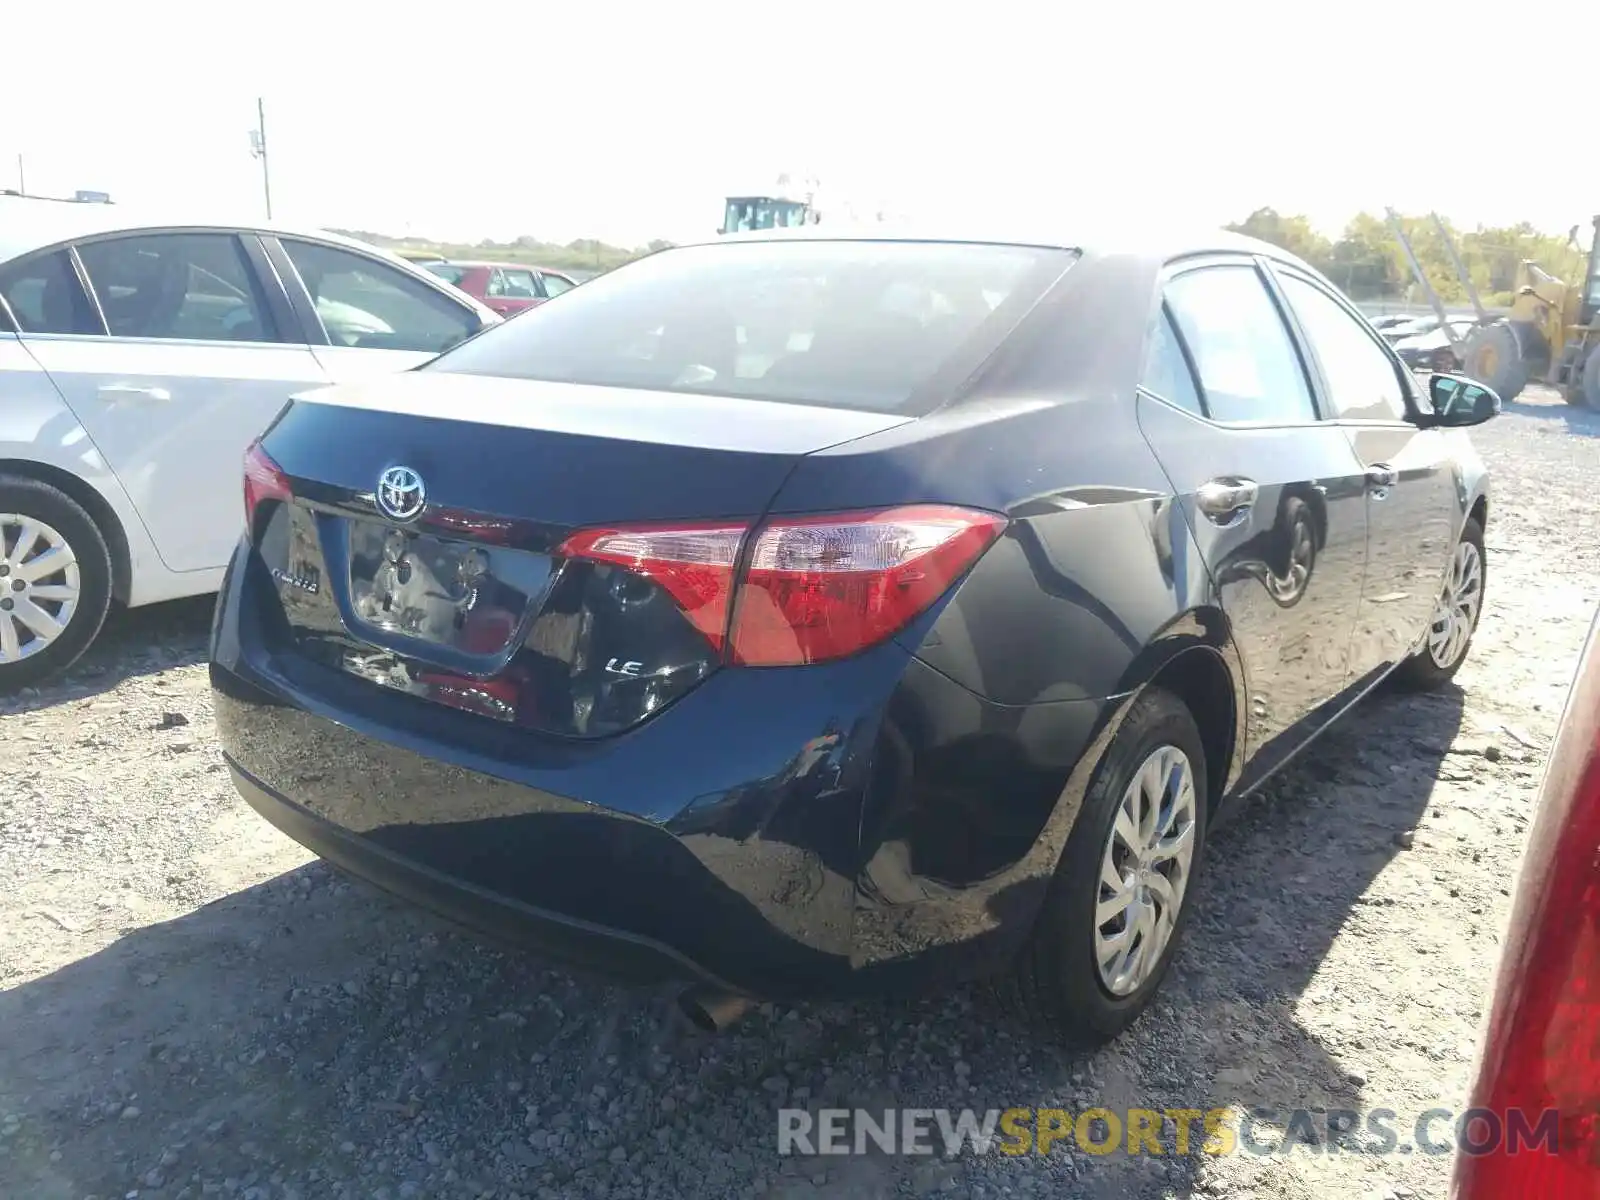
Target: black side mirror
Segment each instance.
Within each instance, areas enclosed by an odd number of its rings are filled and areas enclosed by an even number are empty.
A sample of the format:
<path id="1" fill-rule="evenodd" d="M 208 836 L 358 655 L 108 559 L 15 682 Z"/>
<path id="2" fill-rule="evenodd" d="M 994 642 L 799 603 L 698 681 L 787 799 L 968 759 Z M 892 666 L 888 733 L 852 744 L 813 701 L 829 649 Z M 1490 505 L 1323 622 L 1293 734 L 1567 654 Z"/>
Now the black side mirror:
<path id="1" fill-rule="evenodd" d="M 1500 414 L 1502 407 L 1501 398 L 1484 384 L 1460 375 L 1435 373 L 1429 377 L 1428 396 L 1432 412 L 1424 415 L 1423 423 L 1425 427 L 1466 427 L 1480 425 Z"/>

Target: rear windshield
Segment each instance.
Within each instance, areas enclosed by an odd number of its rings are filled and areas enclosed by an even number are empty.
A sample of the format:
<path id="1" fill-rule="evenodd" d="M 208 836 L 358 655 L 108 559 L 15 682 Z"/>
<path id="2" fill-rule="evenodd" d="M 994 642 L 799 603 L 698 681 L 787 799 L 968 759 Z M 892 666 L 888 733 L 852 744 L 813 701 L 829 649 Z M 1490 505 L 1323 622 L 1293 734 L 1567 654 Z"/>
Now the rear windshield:
<path id="1" fill-rule="evenodd" d="M 982 347 L 1030 307 L 1073 260 L 1069 251 L 991 244 L 851 241 L 725 242 L 663 251 L 590 281 L 555 304 L 542 306 L 488 331 L 431 361 L 425 369 L 516 378 L 721 395 L 882 411 L 904 411 L 919 387 L 952 358 Z"/>

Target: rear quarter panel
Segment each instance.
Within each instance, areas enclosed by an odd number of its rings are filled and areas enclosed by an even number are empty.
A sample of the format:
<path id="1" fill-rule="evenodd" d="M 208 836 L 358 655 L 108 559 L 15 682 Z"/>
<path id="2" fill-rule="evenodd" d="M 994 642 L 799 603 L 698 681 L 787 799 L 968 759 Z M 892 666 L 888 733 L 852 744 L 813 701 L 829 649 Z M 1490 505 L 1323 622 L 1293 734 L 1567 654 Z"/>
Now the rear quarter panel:
<path id="1" fill-rule="evenodd" d="M 913 626 L 906 645 L 928 664 L 986 699 L 1010 706 L 1110 697 L 1133 690 L 1158 670 L 1166 641 L 1174 654 L 1201 637 L 1221 649 L 1227 636 L 1219 620 L 1194 621 L 1215 609 L 1215 593 L 1181 512 L 1171 501 L 1170 486 L 1136 424 L 1131 383 L 1128 395 L 985 402 L 955 409 L 803 459 L 774 502 L 774 513 L 940 501 L 1003 513 L 1012 520 L 1005 534 L 940 604 L 931 623 Z"/>
<path id="2" fill-rule="evenodd" d="M 899 638 L 915 656 L 881 721 L 863 813 L 855 942 L 856 968 L 894 980 L 980 975 L 1003 969 L 1028 932 L 1103 752 L 1127 714 L 1129 698 L 1175 656 L 1202 646 L 1223 659 L 1236 683 L 1241 677 L 1214 589 L 1180 508 L 1134 419 L 1130 394 L 978 404 L 804 458 L 773 506 L 779 511 L 934 501 L 1003 512 L 1011 519 L 1006 531 L 955 589 Z M 1236 721 L 1245 708 L 1238 693 L 1226 720 Z"/>

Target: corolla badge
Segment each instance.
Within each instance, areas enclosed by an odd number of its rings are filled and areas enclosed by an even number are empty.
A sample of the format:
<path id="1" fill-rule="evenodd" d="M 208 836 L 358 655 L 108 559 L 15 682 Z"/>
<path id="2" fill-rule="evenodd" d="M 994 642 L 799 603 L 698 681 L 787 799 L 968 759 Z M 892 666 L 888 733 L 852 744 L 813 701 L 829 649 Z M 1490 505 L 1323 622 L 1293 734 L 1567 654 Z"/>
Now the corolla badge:
<path id="1" fill-rule="evenodd" d="M 406 466 L 394 466 L 384 471 L 380 476 L 375 495 L 378 508 L 387 516 L 397 521 L 409 521 L 420 515 L 426 505 L 426 489 L 420 473 Z"/>

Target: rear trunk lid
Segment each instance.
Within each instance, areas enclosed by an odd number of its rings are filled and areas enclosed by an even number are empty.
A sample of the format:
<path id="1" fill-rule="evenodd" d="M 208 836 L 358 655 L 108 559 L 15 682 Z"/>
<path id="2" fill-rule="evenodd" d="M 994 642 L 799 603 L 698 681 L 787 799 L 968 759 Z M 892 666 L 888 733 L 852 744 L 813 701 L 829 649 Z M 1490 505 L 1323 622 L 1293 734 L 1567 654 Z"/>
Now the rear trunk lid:
<path id="1" fill-rule="evenodd" d="M 265 436 L 261 447 L 285 475 L 290 497 L 263 502 L 251 523 L 254 545 L 282 615 L 275 650 L 384 687 L 500 721 L 567 737 L 598 737 L 631 727 L 681 696 L 720 665 L 719 650 L 664 588 L 620 566 L 565 557 L 558 550 L 574 531 L 623 523 L 744 524 L 762 514 L 800 456 L 907 422 L 906 416 L 716 397 L 495 379 L 427 372 L 329 389 L 297 399 Z M 380 479 L 398 467 L 402 488 L 385 494 Z"/>

